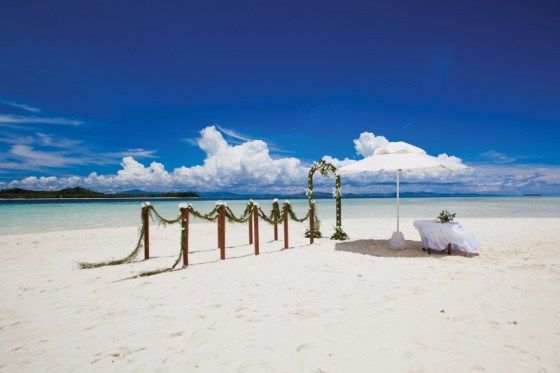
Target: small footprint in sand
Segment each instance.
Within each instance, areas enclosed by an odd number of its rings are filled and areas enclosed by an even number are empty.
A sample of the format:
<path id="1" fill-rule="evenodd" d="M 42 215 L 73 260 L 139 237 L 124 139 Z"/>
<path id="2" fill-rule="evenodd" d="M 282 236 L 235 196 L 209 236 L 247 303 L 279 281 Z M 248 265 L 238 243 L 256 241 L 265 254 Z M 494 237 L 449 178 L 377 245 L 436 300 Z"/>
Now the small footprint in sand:
<path id="1" fill-rule="evenodd" d="M 473 365 L 472 367 L 471 365 L 471 370 L 476 371 L 486 371 L 486 370 L 483 366 L 477 365 Z"/>
<path id="2" fill-rule="evenodd" d="M 311 348 L 306 344 L 301 344 L 303 345 L 299 345 L 296 349 L 297 352 L 301 352 L 307 350 L 305 349 Z"/>

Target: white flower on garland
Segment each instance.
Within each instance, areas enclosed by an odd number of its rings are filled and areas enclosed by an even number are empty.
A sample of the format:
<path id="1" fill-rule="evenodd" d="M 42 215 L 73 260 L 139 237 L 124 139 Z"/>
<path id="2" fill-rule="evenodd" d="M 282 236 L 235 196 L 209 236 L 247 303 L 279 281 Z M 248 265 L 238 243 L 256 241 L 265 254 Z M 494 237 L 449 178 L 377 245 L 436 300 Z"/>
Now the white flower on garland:
<path id="1" fill-rule="evenodd" d="M 313 195 L 313 191 L 311 189 L 307 188 L 305 191 L 305 193 L 308 198 Z"/>
<path id="2" fill-rule="evenodd" d="M 333 198 L 338 198 L 342 197 L 342 195 L 341 188 L 333 188 L 333 194 L 332 192 Z"/>
<path id="3" fill-rule="evenodd" d="M 187 203 L 181 203 L 178 205 L 179 209 L 190 209 L 192 207 L 191 204 Z"/>
<path id="4" fill-rule="evenodd" d="M 273 203 L 278 203 L 278 198 L 274 198 L 273 201 Z"/>
<path id="5" fill-rule="evenodd" d="M 220 200 L 216 202 L 216 206 L 222 206 L 227 207 L 227 203 L 221 200 Z"/>
<path id="6" fill-rule="evenodd" d="M 290 205 L 290 203 L 287 199 L 286 201 L 285 199 L 284 204 Z"/>
<path id="7" fill-rule="evenodd" d="M 143 209 L 145 207 L 150 207 L 151 205 L 151 203 L 149 202 L 143 202 L 142 205 Z"/>

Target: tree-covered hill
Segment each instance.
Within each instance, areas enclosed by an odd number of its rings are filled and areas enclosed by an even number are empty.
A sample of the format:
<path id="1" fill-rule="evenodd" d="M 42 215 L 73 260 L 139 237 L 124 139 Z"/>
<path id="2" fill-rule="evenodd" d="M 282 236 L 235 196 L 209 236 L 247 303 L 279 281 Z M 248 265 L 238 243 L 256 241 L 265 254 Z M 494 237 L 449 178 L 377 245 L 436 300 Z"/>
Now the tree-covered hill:
<path id="1" fill-rule="evenodd" d="M 200 196 L 196 193 L 192 192 L 179 192 L 157 193 L 121 193 L 111 194 L 92 191 L 81 187 L 76 187 L 54 191 L 36 191 L 16 188 L 0 190 L 0 198 L 5 199 L 26 199 L 49 198 L 141 198 L 150 197 L 154 198 L 158 197 L 177 198 L 192 198 Z"/>

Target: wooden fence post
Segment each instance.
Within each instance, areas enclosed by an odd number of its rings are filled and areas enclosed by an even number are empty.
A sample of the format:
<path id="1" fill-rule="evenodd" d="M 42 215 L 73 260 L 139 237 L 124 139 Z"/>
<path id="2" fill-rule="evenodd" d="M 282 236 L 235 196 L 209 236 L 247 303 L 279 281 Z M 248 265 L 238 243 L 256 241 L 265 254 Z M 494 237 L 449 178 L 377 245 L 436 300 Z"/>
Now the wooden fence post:
<path id="1" fill-rule="evenodd" d="M 310 244 L 313 244 L 314 242 L 314 230 L 315 232 L 314 225 L 314 220 L 315 212 L 314 214 L 315 208 L 314 202 L 313 201 L 310 205 L 309 215 L 309 219 L 310 239 Z"/>
<path id="2" fill-rule="evenodd" d="M 150 206 L 144 206 L 142 209 L 143 224 L 144 230 L 144 248 L 145 260 L 149 259 L 149 210 Z"/>
<path id="3" fill-rule="evenodd" d="M 221 205 L 218 210 L 217 223 L 217 247 L 220 248 L 221 248 Z"/>
<path id="4" fill-rule="evenodd" d="M 183 268 L 187 267 L 189 264 L 188 260 L 189 244 L 189 210 L 185 208 L 181 208 L 182 222 L 182 244 L 183 264 Z"/>
<path id="5" fill-rule="evenodd" d="M 220 254 L 220 258 L 221 260 L 225 260 L 225 224 L 225 206 L 221 204 L 219 215 L 218 223 L 219 227 L 219 240 Z"/>
<path id="6" fill-rule="evenodd" d="M 284 212 L 284 240 L 285 244 L 284 247 L 286 250 L 289 246 L 288 239 L 288 219 L 289 221 L 288 208 L 289 204 L 285 203 L 283 206 Z"/>
<path id="7" fill-rule="evenodd" d="M 254 230 L 254 241 L 255 255 L 259 255 L 259 236 L 258 209 L 258 205 L 254 205 L 253 210 Z"/>
<path id="8" fill-rule="evenodd" d="M 248 219 L 249 233 L 249 244 L 253 244 L 253 219 L 251 218 Z M 254 204 L 251 201 L 249 204 L 249 211 L 251 215 L 252 213 Z"/>
<path id="9" fill-rule="evenodd" d="M 273 209 L 274 229 L 274 240 L 277 241 L 278 241 L 278 223 L 279 205 L 277 201 L 276 200 L 273 204 Z"/>

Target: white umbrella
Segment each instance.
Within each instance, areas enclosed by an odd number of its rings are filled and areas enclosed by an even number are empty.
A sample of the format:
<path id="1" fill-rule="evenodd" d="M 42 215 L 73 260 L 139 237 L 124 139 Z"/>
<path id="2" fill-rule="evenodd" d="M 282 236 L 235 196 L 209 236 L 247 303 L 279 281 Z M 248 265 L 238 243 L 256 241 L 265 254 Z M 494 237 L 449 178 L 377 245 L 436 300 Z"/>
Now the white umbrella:
<path id="1" fill-rule="evenodd" d="M 400 198 L 399 194 L 400 172 L 454 171 L 468 168 L 464 164 L 450 162 L 429 155 L 422 149 L 414 146 L 405 142 L 390 142 L 384 147 L 376 150 L 373 155 L 356 162 L 340 168 L 336 171 L 337 175 L 349 174 L 370 171 L 388 171 L 397 173 L 397 231 L 393 233 L 390 243 L 391 249 L 403 249 L 407 246 L 399 227 L 399 218 Z"/>

